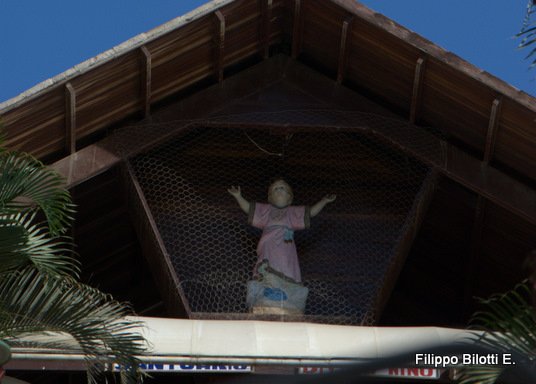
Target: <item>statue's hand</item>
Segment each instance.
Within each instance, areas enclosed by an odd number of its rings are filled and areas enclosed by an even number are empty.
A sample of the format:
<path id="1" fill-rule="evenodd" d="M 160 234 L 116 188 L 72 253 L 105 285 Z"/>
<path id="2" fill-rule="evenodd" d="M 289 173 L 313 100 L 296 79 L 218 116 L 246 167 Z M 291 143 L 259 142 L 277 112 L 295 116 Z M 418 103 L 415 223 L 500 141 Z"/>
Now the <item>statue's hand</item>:
<path id="1" fill-rule="evenodd" d="M 227 191 L 234 197 L 236 198 L 241 197 L 241 190 L 240 186 L 234 187 L 236 186 L 231 186 Z"/>
<path id="2" fill-rule="evenodd" d="M 331 194 L 324 196 L 323 200 L 327 203 L 331 203 L 331 202 L 335 201 L 336 197 L 336 195 L 334 194 Z"/>

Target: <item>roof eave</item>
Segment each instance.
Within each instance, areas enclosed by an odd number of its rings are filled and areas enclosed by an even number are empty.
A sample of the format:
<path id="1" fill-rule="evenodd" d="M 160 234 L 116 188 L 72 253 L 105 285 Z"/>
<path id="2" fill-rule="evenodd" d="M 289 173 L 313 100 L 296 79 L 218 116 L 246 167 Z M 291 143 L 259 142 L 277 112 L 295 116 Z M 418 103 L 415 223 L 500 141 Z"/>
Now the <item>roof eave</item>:
<path id="1" fill-rule="evenodd" d="M 371 24 L 386 31 L 426 54 L 480 82 L 501 94 L 514 100 L 520 104 L 536 112 L 536 98 L 517 88 L 484 70 L 481 69 L 470 63 L 453 53 L 428 40 L 415 32 L 406 28 L 385 16 L 353 0 L 330 0 L 334 3 Z"/>
<path id="2" fill-rule="evenodd" d="M 18 95 L 6 101 L 0 103 L 0 113 L 4 113 L 32 99 L 37 97 L 58 86 L 64 85 L 72 79 L 93 69 L 119 57 L 120 56 L 144 45 L 162 36 L 171 31 L 179 28 L 208 14 L 236 0 L 213 0 L 184 15 L 175 18 L 170 21 L 151 30 L 140 34 L 122 43 L 59 74 L 40 83 Z"/>

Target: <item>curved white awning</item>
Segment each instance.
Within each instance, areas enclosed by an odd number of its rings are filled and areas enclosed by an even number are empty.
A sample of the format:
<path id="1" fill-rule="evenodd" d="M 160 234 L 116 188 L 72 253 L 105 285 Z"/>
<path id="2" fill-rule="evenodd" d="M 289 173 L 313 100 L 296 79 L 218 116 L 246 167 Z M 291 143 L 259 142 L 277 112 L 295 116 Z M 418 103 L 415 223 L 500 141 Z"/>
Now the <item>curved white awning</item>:
<path id="1" fill-rule="evenodd" d="M 148 352 L 139 358 L 145 363 L 187 364 L 280 365 L 313 366 L 329 366 L 350 363 L 365 359 L 385 358 L 409 351 L 424 350 L 435 346 L 459 342 L 470 343 L 469 338 L 474 334 L 466 330 L 434 327 L 366 327 L 284 322 L 252 321 L 191 320 L 142 317 L 133 317 L 132 320 L 140 321 L 142 325 L 139 330 L 145 337 L 149 344 Z M 5 366 L 8 370 L 34 363 L 42 369 L 53 369 L 75 363 L 83 364 L 84 358 L 82 354 L 63 351 L 24 349 L 13 348 L 11 361 Z"/>

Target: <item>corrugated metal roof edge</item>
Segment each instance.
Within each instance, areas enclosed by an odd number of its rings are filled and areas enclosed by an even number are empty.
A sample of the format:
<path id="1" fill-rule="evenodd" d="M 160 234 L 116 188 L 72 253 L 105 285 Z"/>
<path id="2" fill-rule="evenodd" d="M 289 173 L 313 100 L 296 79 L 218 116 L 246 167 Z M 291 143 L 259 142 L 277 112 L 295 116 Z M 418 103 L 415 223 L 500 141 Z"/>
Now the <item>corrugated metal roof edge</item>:
<path id="1" fill-rule="evenodd" d="M 30 88 L 19 95 L 0 103 L 0 113 L 5 113 L 14 108 L 46 92 L 53 87 L 64 84 L 75 77 L 112 60 L 121 55 L 126 53 L 168 33 L 208 14 L 236 0 L 213 0 L 184 15 L 178 17 L 147 32 L 142 33 L 114 47 L 71 68 Z"/>

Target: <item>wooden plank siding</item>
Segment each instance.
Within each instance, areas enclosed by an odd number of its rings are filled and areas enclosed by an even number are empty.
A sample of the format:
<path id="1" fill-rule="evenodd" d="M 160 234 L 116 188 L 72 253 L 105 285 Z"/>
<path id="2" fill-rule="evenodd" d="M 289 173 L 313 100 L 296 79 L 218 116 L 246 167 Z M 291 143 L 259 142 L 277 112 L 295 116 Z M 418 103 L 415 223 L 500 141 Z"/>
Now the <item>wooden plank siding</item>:
<path id="1" fill-rule="evenodd" d="M 141 68 L 139 64 L 139 53 L 136 51 L 112 61 L 98 68 L 92 73 L 85 74 L 72 81 L 73 86 L 77 93 L 78 106 L 77 111 L 77 137 L 83 138 L 122 118 L 141 110 Z"/>
<path id="2" fill-rule="evenodd" d="M 131 302 L 135 311 L 140 314 L 164 315 L 165 310 L 162 304 L 162 298 L 157 294 L 156 285 L 150 273 L 150 269 L 141 254 L 141 248 L 127 213 L 127 208 L 124 196 L 124 188 L 118 167 L 115 167 L 78 186 L 74 187 L 72 191 L 77 208 L 74 227 L 74 239 L 76 246 L 76 250 L 82 264 L 82 281 L 113 295 L 118 300 Z"/>
<path id="3" fill-rule="evenodd" d="M 29 152 L 38 157 L 42 157 L 56 151 L 63 151 L 65 140 L 65 96 L 64 89 L 60 87 L 38 97 L 30 103 L 26 103 L 12 110 L 5 114 L 2 114 L 0 118 L 6 137 L 5 145 L 10 148 L 23 151 Z"/>
<path id="4" fill-rule="evenodd" d="M 80 74 L 70 81 L 77 95 L 77 121 L 76 138 L 82 139 L 128 117 L 142 113 L 145 109 L 141 85 L 144 74 L 139 62 L 139 51 L 135 49 Z M 152 58 L 151 103 L 158 102 L 209 77 L 214 69 L 214 36 L 212 20 L 213 15 L 209 14 L 149 42 L 145 45 Z M 17 107 L 1 113 L 2 122 L 7 135 L 6 143 L 9 147 L 29 152 L 39 157 L 44 157 L 63 151 L 61 143 L 65 143 L 65 105 L 63 88 L 55 86 L 40 95 Z M 265 48 L 260 42 L 262 33 L 259 24 L 262 16 L 259 2 L 246 0 L 223 7 L 221 11 L 228 15 L 227 40 L 223 65 L 227 66 L 235 64 L 254 56 L 263 56 Z M 269 44 L 278 44 L 281 39 L 282 0 L 272 2 L 273 25 L 270 25 Z"/>
<path id="5" fill-rule="evenodd" d="M 494 156 L 492 164 L 503 165 L 507 168 L 523 175 L 533 187 L 536 183 L 536 150 L 536 126 L 535 113 L 520 105 L 510 99 L 503 99 L 501 109 L 501 113 L 497 129 Z"/>
<path id="6" fill-rule="evenodd" d="M 415 64 L 421 53 L 417 50 L 411 47 L 407 49 L 400 49 L 400 42 L 394 37 L 384 31 L 374 29 L 358 18 L 354 23 L 349 49 L 347 81 L 358 88 L 363 88 L 375 95 L 381 95 L 385 99 L 385 103 L 401 111 L 410 111 L 410 106 L 415 68 Z"/>
<path id="7" fill-rule="evenodd" d="M 523 104 L 512 98 L 517 93 L 500 82 L 462 62 L 455 56 L 436 47 L 430 52 L 423 51 L 430 43 L 376 13 L 373 18 L 359 6 L 350 9 L 341 1 L 306 0 L 301 5 L 301 53 L 303 58 L 317 64 L 329 75 L 336 79 L 338 73 L 341 26 L 349 17 L 355 16 L 348 35 L 346 54 L 345 82 L 376 97 L 387 106 L 406 117 L 410 114 L 416 60 L 425 53 L 429 58 L 422 83 L 419 122 L 440 129 L 475 153 L 482 155 L 484 149 L 491 102 L 506 89 L 497 135 L 495 161 L 530 179 L 536 179 L 536 154 L 531 150 L 536 142 L 534 123 L 536 102 L 522 95 Z M 142 68 L 139 64 L 139 51 L 135 49 L 75 77 L 71 81 L 77 96 L 77 121 L 76 138 L 82 139 L 130 116 L 137 116 L 143 111 Z M 144 44 L 152 59 L 151 103 L 155 103 L 210 78 L 215 68 L 214 53 L 215 46 L 213 14 L 208 14 Z M 42 94 L 2 114 L 2 121 L 7 134 L 7 145 L 43 157 L 55 153 L 63 153 L 65 104 L 60 89 L 53 87 Z M 228 67 L 254 56 L 263 57 L 265 49 L 264 25 L 261 0 L 240 0 L 219 8 L 226 19 L 226 37 L 223 65 Z M 294 2 L 289 0 L 273 0 L 269 42 L 274 46 L 291 42 Z"/>

